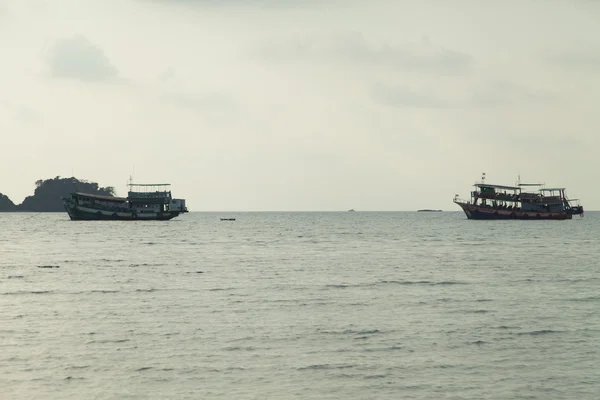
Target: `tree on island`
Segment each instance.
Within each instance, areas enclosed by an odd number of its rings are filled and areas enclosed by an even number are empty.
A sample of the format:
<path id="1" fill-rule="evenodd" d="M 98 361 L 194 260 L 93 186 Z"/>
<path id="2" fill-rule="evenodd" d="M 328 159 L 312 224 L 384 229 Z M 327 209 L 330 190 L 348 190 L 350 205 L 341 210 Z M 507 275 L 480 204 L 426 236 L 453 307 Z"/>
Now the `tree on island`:
<path id="1" fill-rule="evenodd" d="M 75 192 L 81 192 L 100 195 L 110 196 L 114 196 L 114 187 L 100 187 L 97 183 L 84 180 L 79 180 L 75 177 L 65 178 L 58 176 L 52 179 L 35 181 L 36 188 L 33 196 L 27 196 L 20 205 L 16 205 L 7 197 L 0 194 L 0 211 L 60 212 L 65 210 L 60 197 L 66 197 Z"/>

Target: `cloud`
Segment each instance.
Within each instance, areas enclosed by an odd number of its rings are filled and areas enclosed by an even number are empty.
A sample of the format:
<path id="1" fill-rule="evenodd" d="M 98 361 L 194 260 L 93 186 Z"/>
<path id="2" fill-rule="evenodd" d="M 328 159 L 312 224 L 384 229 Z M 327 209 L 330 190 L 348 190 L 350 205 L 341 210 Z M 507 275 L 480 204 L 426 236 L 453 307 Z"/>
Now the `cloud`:
<path id="1" fill-rule="evenodd" d="M 26 105 L 20 104 L 15 104 L 9 103 L 5 105 L 8 110 L 13 116 L 17 120 L 25 124 L 36 124 L 41 122 L 42 118 L 40 113 L 34 109 Z"/>
<path id="2" fill-rule="evenodd" d="M 112 65 L 110 61 L 102 49 L 92 43 L 82 35 L 77 35 L 70 38 L 59 39 L 50 50 L 47 56 L 46 60 L 51 76 L 59 78 L 66 78 L 75 79 L 83 81 L 109 81 L 118 77 L 118 71 L 116 67 Z"/>
<path id="3" fill-rule="evenodd" d="M 158 77 L 159 85 L 156 92 L 160 101 L 177 108 L 197 111 L 224 112 L 230 112 L 237 109 L 238 104 L 231 95 L 222 91 L 221 88 L 209 88 L 204 85 L 193 87 L 190 86 L 190 81 L 178 79 L 175 68 L 169 65 Z"/>
<path id="4" fill-rule="evenodd" d="M 473 59 L 468 54 L 453 50 L 434 44 L 426 37 L 419 43 L 406 43 L 394 45 L 386 43 L 373 43 L 368 41 L 359 33 L 321 39 L 313 38 L 293 43 L 272 44 L 263 48 L 258 52 L 258 56 L 268 61 L 283 62 L 293 62 L 301 60 L 350 62 L 354 64 L 386 66 L 399 70 L 403 70 L 448 75 L 462 75 L 468 72 Z"/>
<path id="5" fill-rule="evenodd" d="M 539 91 L 533 91 L 525 87 L 506 81 L 494 81 L 486 86 L 473 92 L 471 99 L 472 106 L 477 107 L 488 108 L 505 106 L 512 106 L 535 103 L 544 103 L 553 102 L 557 97 L 551 93 L 546 93 Z"/>
<path id="6" fill-rule="evenodd" d="M 160 82 L 167 82 L 171 80 L 175 77 L 175 69 L 171 66 L 169 66 L 166 70 L 161 73 L 158 78 Z"/>
<path id="7" fill-rule="evenodd" d="M 372 89 L 372 97 L 378 103 L 394 107 L 411 108 L 438 108 L 449 107 L 448 103 L 441 99 L 431 92 L 417 92 L 405 85 L 391 85 L 383 83 L 376 83 Z"/>
<path id="8" fill-rule="evenodd" d="M 170 90 L 162 93 L 161 98 L 167 103 L 182 109 L 220 111 L 231 111 L 237 108 L 236 103 L 228 96 L 222 93 L 210 92 L 198 92 L 178 90 Z"/>
<path id="9" fill-rule="evenodd" d="M 408 85 L 402 84 L 397 85 L 379 82 L 372 87 L 371 96 L 377 103 L 398 108 L 464 108 L 478 108 L 519 107 L 537 104 L 556 104 L 559 98 L 557 94 L 538 90 L 534 90 L 515 83 L 499 80 L 493 80 L 473 89 L 472 85 L 467 82 L 458 82 L 451 87 L 445 86 L 436 87 L 439 92 L 451 93 L 453 98 L 442 96 L 430 90 L 416 90 Z"/>
<path id="10" fill-rule="evenodd" d="M 173 6 L 191 6 L 204 7 L 209 6 L 216 7 L 239 6 L 280 8 L 289 7 L 321 6 L 325 3 L 341 3 L 342 0 L 140 0 L 147 3 L 162 4 Z"/>
<path id="11" fill-rule="evenodd" d="M 600 49 L 591 49 L 588 51 L 570 51 L 557 54 L 552 54 L 545 57 L 545 60 L 557 65 L 567 67 L 584 68 L 597 71 L 600 67 Z"/>

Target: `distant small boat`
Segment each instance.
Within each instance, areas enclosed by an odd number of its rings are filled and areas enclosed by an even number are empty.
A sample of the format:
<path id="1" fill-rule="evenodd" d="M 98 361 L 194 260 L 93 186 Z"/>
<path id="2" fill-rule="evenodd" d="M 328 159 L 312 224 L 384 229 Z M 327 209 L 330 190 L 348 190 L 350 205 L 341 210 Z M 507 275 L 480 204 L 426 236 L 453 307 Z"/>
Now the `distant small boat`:
<path id="1" fill-rule="evenodd" d="M 234 221 L 237 219 L 233 218 L 220 218 L 221 221 Z"/>
<path id="2" fill-rule="evenodd" d="M 355 210 L 354 209 L 350 209 L 350 210 L 347 211 L 349 212 L 355 212 Z"/>

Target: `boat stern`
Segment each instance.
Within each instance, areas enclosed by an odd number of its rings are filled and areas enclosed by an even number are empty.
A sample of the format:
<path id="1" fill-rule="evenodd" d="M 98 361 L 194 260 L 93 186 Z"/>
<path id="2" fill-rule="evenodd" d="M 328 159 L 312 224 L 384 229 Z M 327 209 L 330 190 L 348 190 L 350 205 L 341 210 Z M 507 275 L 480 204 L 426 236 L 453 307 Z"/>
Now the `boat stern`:
<path id="1" fill-rule="evenodd" d="M 185 199 L 171 199 L 169 206 L 169 209 L 173 211 L 177 211 L 181 213 L 184 213 L 188 212 Z"/>
<path id="2" fill-rule="evenodd" d="M 570 208 L 570 213 L 573 215 L 578 215 L 581 217 L 585 216 L 584 215 L 584 211 L 583 206 L 579 206 L 574 206 Z"/>

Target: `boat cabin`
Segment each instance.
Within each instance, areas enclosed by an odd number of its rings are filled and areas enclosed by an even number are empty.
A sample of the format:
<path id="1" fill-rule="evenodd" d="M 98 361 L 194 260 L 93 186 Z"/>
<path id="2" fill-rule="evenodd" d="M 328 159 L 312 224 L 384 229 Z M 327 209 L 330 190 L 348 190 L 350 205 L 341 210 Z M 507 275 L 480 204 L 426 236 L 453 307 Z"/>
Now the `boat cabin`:
<path id="1" fill-rule="evenodd" d="M 131 208 L 137 209 L 140 212 L 155 212 L 174 211 L 187 212 L 184 199 L 173 199 L 170 190 L 170 184 L 137 184 L 129 183 L 128 199 Z"/>

